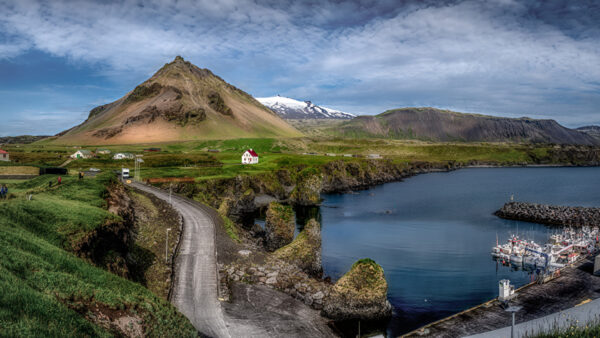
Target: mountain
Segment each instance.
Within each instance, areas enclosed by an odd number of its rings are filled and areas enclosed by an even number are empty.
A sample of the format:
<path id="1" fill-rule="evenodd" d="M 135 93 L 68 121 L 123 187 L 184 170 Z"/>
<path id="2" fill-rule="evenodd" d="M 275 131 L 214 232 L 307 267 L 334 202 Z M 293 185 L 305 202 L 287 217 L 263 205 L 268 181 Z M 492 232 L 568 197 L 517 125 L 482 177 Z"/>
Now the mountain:
<path id="1" fill-rule="evenodd" d="M 79 125 L 60 133 L 53 142 L 68 144 L 120 144 L 149 143 L 204 139 L 218 139 L 256 137 L 293 137 L 303 135 L 247 93 L 229 84 L 209 70 L 200 68 L 178 56 L 174 61 L 165 65 L 150 78 L 118 100 L 92 109 L 86 121 Z"/>
<path id="2" fill-rule="evenodd" d="M 355 117 L 355 115 L 332 109 L 318 106 L 309 101 L 300 101 L 285 97 L 278 96 L 273 97 L 255 98 L 261 103 L 275 112 L 284 119 L 351 119 Z"/>
<path id="3" fill-rule="evenodd" d="M 576 130 L 585 133 L 591 136 L 596 138 L 596 139 L 600 140 L 600 126 L 591 125 L 589 126 L 585 126 L 574 129 Z"/>
<path id="4" fill-rule="evenodd" d="M 27 144 L 35 142 L 49 137 L 50 136 L 41 136 L 25 135 L 22 135 L 18 136 L 12 136 L 0 137 L 0 144 Z"/>
<path id="5" fill-rule="evenodd" d="M 403 139 L 407 138 L 437 141 L 496 142 L 522 142 L 590 145 L 599 143 L 596 139 L 582 132 L 564 127 L 553 120 L 539 120 L 527 118 L 509 118 L 472 114 L 468 114 L 430 108 L 405 108 L 387 111 L 375 116 L 359 116 L 336 127 L 335 133 L 353 137 L 381 137 Z"/>

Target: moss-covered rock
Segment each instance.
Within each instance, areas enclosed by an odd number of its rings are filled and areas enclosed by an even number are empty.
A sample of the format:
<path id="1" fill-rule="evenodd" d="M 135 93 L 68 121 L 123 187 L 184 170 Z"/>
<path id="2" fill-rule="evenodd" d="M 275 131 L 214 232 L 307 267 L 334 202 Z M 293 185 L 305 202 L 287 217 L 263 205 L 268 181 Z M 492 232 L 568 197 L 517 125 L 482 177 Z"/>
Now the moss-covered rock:
<path id="1" fill-rule="evenodd" d="M 274 256 L 287 262 L 297 266 L 306 272 L 313 275 L 320 276 L 322 272 L 321 245 L 321 226 L 316 220 L 312 219 L 307 222 L 305 227 L 293 241 L 293 242 L 275 251 Z"/>
<path id="2" fill-rule="evenodd" d="M 295 228 L 295 220 L 293 211 L 291 207 L 280 204 L 276 202 L 271 202 L 266 213 L 265 232 L 266 230 L 265 246 L 268 251 L 274 251 L 292 242 Z"/>
<path id="3" fill-rule="evenodd" d="M 391 306 L 387 298 L 387 283 L 384 274 L 383 268 L 371 259 L 361 259 L 355 263 L 349 271 L 337 281 L 333 287 L 328 301 L 325 305 L 323 311 L 325 315 L 335 320 L 349 320 L 353 319 L 372 320 L 379 320 L 391 316 Z"/>
<path id="4" fill-rule="evenodd" d="M 295 204 L 305 206 L 316 205 L 320 203 L 321 199 L 320 195 L 322 188 L 323 176 L 319 170 L 311 167 L 303 170 L 298 174 L 296 185 L 290 196 L 291 201 Z"/>

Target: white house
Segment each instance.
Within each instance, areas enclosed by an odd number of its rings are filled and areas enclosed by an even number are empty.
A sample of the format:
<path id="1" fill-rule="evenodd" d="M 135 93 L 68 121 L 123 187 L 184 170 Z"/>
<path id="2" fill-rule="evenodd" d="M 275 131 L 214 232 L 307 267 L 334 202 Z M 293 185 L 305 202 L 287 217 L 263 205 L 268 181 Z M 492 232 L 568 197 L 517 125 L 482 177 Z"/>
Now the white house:
<path id="1" fill-rule="evenodd" d="M 257 164 L 259 160 L 259 156 L 258 155 L 253 149 L 248 149 L 250 150 L 245 151 L 242 156 L 241 161 L 242 164 Z"/>
<path id="2" fill-rule="evenodd" d="M 73 154 L 69 156 L 74 159 L 78 159 L 85 158 L 83 159 L 91 158 L 95 155 L 90 151 L 88 150 L 78 150 Z"/>
<path id="3" fill-rule="evenodd" d="M 9 153 L 1 149 L 0 150 L 0 161 L 10 161 L 9 157 Z"/>
<path id="4" fill-rule="evenodd" d="M 135 155 L 131 153 L 116 153 L 113 157 L 114 160 L 133 159 L 135 159 Z"/>

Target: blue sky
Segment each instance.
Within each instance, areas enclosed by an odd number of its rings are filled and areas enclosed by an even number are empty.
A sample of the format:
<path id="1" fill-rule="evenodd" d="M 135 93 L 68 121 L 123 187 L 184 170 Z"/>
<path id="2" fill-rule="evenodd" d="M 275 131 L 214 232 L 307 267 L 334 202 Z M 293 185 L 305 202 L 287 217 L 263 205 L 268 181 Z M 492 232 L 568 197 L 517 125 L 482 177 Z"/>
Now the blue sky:
<path id="1" fill-rule="evenodd" d="M 515 117 L 552 118 L 569 127 L 600 123 L 600 1 L 334 1 L 253 1 L 249 0 L 171 1 L 72 1 L 0 0 L 0 119 L 0 136 L 27 134 L 54 134 L 83 121 L 91 108 L 117 99 L 150 76 L 165 63 L 180 55 L 202 68 L 208 68 L 229 82 L 257 97 L 279 94 L 358 114 L 376 114 L 392 108 L 411 106 L 430 106 L 461 111 Z"/>

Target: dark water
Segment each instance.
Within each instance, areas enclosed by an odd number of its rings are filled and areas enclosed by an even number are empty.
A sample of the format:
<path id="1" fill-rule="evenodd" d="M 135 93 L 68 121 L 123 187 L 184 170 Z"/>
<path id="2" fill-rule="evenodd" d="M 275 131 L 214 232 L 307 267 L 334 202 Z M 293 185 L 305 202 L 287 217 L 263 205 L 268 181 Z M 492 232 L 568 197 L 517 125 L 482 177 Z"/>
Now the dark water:
<path id="1" fill-rule="evenodd" d="M 515 200 L 565 205 L 600 206 L 600 168 L 485 168 L 479 169 L 465 169 L 447 173 L 431 173 L 410 178 L 402 182 L 386 184 L 353 194 L 323 195 L 324 202 L 320 210 L 323 241 L 323 262 L 325 274 L 337 279 L 358 259 L 368 257 L 373 259 L 384 268 L 389 287 L 388 297 L 394 308 L 394 316 L 387 328 L 388 334 L 394 336 L 411 330 L 427 323 L 465 309 L 497 296 L 499 279 L 509 278 L 517 287 L 531 281 L 529 273 L 497 265 L 491 258 L 490 251 L 498 236 L 503 243 L 512 233 L 544 243 L 553 229 L 530 223 L 504 220 L 491 215 L 514 195 Z M 305 217 L 298 215 L 300 222 Z"/>

